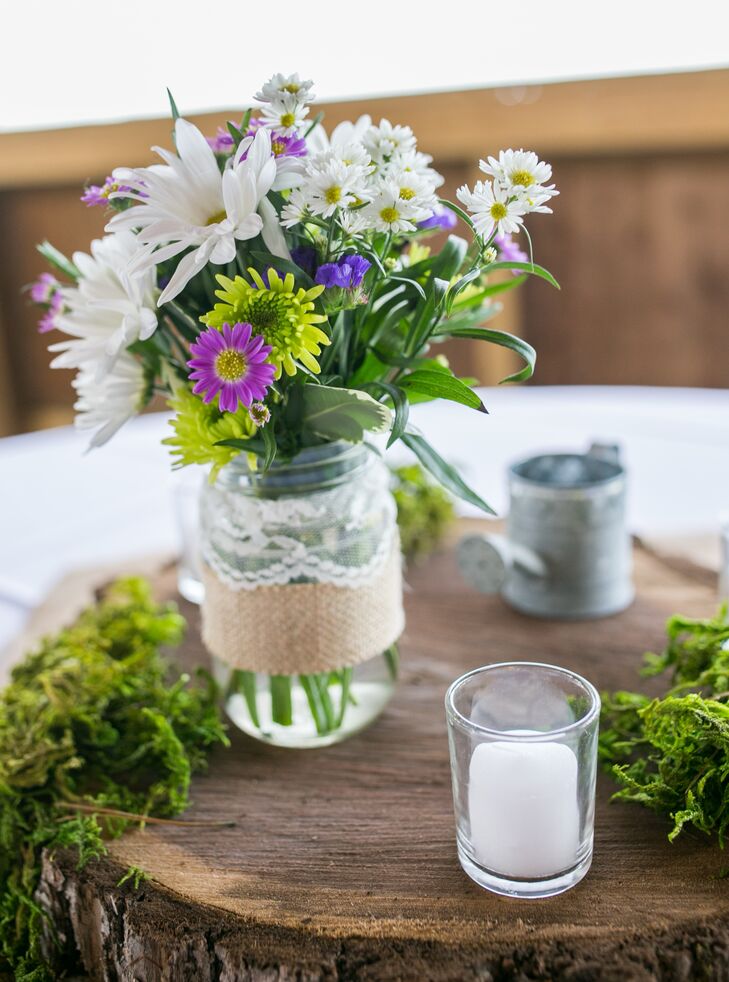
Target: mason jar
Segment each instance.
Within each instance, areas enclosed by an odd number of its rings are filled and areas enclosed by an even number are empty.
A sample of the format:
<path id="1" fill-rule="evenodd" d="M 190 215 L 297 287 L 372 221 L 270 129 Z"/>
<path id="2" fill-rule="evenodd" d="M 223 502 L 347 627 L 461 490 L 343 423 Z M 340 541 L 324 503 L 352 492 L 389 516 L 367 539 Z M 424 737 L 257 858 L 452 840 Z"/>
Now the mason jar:
<path id="1" fill-rule="evenodd" d="M 202 489 L 200 512 L 200 549 L 204 595 L 202 610 L 203 639 L 211 655 L 214 674 L 225 695 L 226 714 L 241 730 L 263 741 L 286 747 L 317 747 L 335 743 L 366 727 L 380 714 L 394 691 L 398 661 L 396 642 L 404 626 L 400 550 L 395 503 L 389 488 L 389 471 L 379 455 L 365 445 L 338 442 L 305 449 L 289 461 L 275 462 L 265 473 L 259 469 L 256 459 L 243 454 L 222 470 L 216 482 Z"/>

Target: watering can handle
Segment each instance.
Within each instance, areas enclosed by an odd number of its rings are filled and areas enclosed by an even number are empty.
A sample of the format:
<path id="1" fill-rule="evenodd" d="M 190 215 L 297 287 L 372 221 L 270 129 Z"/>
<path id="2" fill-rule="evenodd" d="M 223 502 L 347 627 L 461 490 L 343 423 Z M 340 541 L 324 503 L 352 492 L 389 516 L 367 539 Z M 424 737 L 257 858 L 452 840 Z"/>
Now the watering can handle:
<path id="1" fill-rule="evenodd" d="M 545 577 L 547 572 L 545 563 L 540 556 L 527 548 L 511 542 L 505 535 L 485 533 L 466 536 L 459 543 L 457 549 L 457 560 L 461 574 L 468 583 L 480 592 L 492 594 L 501 592 L 512 568 L 517 565 L 523 571 L 536 577 Z"/>

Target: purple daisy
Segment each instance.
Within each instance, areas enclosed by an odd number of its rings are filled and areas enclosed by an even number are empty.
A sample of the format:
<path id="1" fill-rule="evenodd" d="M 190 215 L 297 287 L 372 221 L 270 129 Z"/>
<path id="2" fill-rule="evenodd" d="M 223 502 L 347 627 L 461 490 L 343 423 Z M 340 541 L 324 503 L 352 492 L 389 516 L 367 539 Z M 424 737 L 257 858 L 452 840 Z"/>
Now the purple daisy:
<path id="1" fill-rule="evenodd" d="M 307 146 L 305 140 L 294 135 L 290 136 L 285 136 L 275 132 L 271 135 L 271 146 L 272 152 L 275 157 L 300 157 L 307 155 Z"/>
<path id="2" fill-rule="evenodd" d="M 190 350 L 194 357 L 186 364 L 192 370 L 188 377 L 195 382 L 193 393 L 197 395 L 204 393 L 203 402 L 210 403 L 217 394 L 220 411 L 235 412 L 239 403 L 248 408 L 253 402 L 264 398 L 275 373 L 275 366 L 265 361 L 273 348 L 264 344 L 263 335 L 252 336 L 252 327 L 250 323 L 237 323 L 232 327 L 227 323 L 223 323 L 221 331 L 211 326 L 199 335 L 197 341 L 190 345 Z"/>
<path id="3" fill-rule="evenodd" d="M 110 195 L 115 192 L 120 192 L 124 193 L 132 190 L 127 186 L 118 184 L 112 176 L 108 176 L 105 180 L 103 185 L 88 185 L 85 189 L 80 199 L 84 203 L 89 207 L 108 204 Z M 145 196 L 140 193 L 140 196 Z"/>

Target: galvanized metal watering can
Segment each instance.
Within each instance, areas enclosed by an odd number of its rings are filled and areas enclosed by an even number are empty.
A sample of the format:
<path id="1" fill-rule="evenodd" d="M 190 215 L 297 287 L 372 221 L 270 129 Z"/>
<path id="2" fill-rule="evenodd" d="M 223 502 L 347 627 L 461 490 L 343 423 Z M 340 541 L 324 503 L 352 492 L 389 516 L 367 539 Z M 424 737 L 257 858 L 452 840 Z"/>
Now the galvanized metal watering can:
<path id="1" fill-rule="evenodd" d="M 626 525 L 626 477 L 616 445 L 593 444 L 587 454 L 564 453 L 539 455 L 514 464 L 509 471 L 510 508 L 505 535 L 483 533 L 466 537 L 458 544 L 458 563 L 463 576 L 472 586 L 484 593 L 500 593 L 511 606 L 524 613 L 549 618 L 594 618 L 616 613 L 629 605 L 633 598 L 631 542 Z"/>

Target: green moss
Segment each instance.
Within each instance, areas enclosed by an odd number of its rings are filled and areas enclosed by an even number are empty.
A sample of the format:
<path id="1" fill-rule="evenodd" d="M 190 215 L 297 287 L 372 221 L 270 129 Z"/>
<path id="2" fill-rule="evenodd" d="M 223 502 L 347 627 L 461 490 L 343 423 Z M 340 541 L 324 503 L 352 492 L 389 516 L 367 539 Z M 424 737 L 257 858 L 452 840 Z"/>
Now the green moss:
<path id="1" fill-rule="evenodd" d="M 402 550 L 407 559 L 416 562 L 425 558 L 436 549 L 443 539 L 455 516 L 452 500 L 444 489 L 427 478 L 423 468 L 416 464 L 393 469 L 393 492 L 397 507 Z"/>
<path id="2" fill-rule="evenodd" d="M 688 824 L 707 834 L 715 835 L 722 846 L 729 830 L 729 626 L 726 606 L 713 618 L 705 621 L 673 616 L 667 623 L 668 644 L 662 655 L 646 654 L 644 674 L 655 675 L 670 670 L 672 685 L 661 699 L 651 699 L 638 693 L 622 692 L 603 695 L 599 756 L 622 787 L 614 797 L 639 803 L 667 816 L 673 823 L 668 839 L 674 840 Z"/>
<path id="3" fill-rule="evenodd" d="M 127 818 L 69 810 L 69 802 L 120 810 L 138 815 L 173 816 L 187 808 L 191 774 L 205 765 L 208 752 L 214 745 L 227 742 L 217 708 L 213 680 L 192 686 L 188 675 L 174 676 L 159 649 L 179 643 L 185 624 L 173 605 L 158 606 L 152 601 L 149 586 L 140 579 L 124 579 L 111 586 L 97 605 L 85 611 L 73 626 L 45 640 L 13 670 L 11 682 L 0 695 L 0 975 L 14 974 L 16 979 L 37 982 L 52 977 L 42 961 L 38 947 L 43 915 L 33 900 L 39 877 L 41 850 L 73 846 L 78 850 L 79 867 L 105 852 L 104 838 L 119 836 L 131 822 Z"/>

